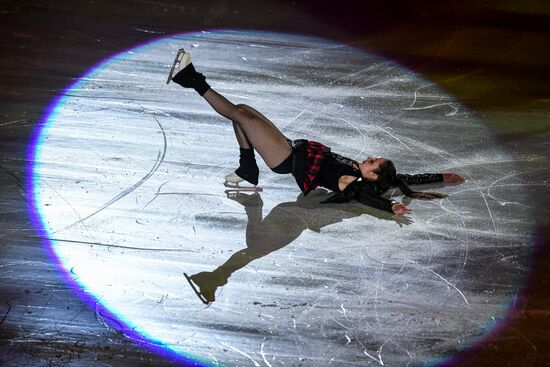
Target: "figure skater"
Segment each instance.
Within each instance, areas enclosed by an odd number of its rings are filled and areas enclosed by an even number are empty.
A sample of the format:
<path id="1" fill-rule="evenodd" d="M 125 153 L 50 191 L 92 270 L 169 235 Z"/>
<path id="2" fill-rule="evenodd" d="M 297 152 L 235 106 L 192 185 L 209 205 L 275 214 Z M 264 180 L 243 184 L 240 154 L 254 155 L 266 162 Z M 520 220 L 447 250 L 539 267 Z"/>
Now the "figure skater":
<path id="1" fill-rule="evenodd" d="M 423 192 L 413 191 L 408 185 L 439 182 L 456 183 L 464 181 L 462 177 L 453 173 L 428 173 L 412 175 L 398 174 L 392 161 L 382 157 L 368 157 L 361 163 L 332 152 L 330 148 L 320 143 L 303 139 L 292 141 L 286 138 L 278 128 L 266 117 L 251 107 L 243 104 L 235 105 L 210 87 L 203 74 L 197 72 L 188 53 L 181 49 L 176 56 L 167 83 L 172 81 L 186 88 L 192 88 L 202 96 L 218 114 L 232 121 L 240 152 L 239 167 L 232 173 L 225 177 L 227 183 L 237 185 L 245 180 L 256 187 L 258 183 L 259 172 L 255 157 L 255 150 L 272 171 L 279 174 L 292 174 L 301 190 L 306 195 L 319 186 L 332 190 L 335 194 L 324 202 L 338 203 L 349 202 L 354 199 L 364 204 L 396 214 L 407 214 L 412 212 L 402 203 L 381 197 L 390 187 L 398 187 L 406 196 L 425 199 L 443 198 L 447 195 L 434 192 Z"/>

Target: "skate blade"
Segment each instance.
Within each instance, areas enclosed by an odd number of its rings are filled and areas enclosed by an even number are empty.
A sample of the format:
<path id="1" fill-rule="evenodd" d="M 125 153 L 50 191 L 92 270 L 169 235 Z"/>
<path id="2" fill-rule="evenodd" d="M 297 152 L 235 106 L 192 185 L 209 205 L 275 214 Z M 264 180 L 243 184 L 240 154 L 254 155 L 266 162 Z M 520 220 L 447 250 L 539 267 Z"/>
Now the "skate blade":
<path id="1" fill-rule="evenodd" d="M 239 183 L 237 183 L 229 181 L 225 181 L 224 184 L 225 187 L 232 188 L 240 188 Z"/>
<path id="2" fill-rule="evenodd" d="M 197 296 L 204 304 L 209 305 L 210 303 L 200 292 L 195 286 L 191 278 L 185 273 L 183 273 L 185 277 L 189 283 L 192 289 Z"/>
<path id="3" fill-rule="evenodd" d="M 226 190 L 225 189 L 225 194 L 228 194 L 242 192 L 254 192 L 258 193 L 259 192 L 263 192 L 263 188 L 261 187 L 256 187 L 258 186 L 254 187 L 231 187 L 230 189 Z"/>
<path id="4" fill-rule="evenodd" d="M 174 72 L 179 66 L 182 60 L 185 53 L 185 50 L 182 48 L 178 50 L 178 51 L 173 62 L 166 84 L 169 84 L 172 79 Z"/>
<path id="5" fill-rule="evenodd" d="M 239 183 L 234 183 L 229 181 L 225 181 L 223 185 L 231 190 L 227 190 L 226 189 L 226 193 L 229 191 L 229 192 L 234 191 L 246 191 L 263 192 L 263 188 L 258 186 L 239 186 Z"/>

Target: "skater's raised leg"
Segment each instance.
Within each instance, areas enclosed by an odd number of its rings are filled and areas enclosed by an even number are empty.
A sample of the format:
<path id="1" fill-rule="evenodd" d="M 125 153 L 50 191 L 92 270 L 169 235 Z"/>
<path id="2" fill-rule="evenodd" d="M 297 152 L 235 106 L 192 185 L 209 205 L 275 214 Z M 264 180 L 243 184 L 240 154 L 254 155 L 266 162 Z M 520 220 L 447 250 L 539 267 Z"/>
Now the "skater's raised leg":
<path id="1" fill-rule="evenodd" d="M 254 149 L 258 152 L 270 169 L 276 167 L 288 158 L 292 151 L 287 139 L 271 121 L 250 106 L 240 104 L 236 105 L 209 87 L 203 75 L 197 72 L 191 62 L 189 54 L 185 53 L 181 59 L 178 72 L 171 80 L 187 88 L 194 88 L 213 108 L 216 112 L 232 121 L 235 127 L 235 131 L 241 150 L 241 157 L 246 166 L 243 170 L 253 169 Z M 254 180 L 254 172 L 250 172 L 250 183 L 257 184 L 257 176 Z"/>

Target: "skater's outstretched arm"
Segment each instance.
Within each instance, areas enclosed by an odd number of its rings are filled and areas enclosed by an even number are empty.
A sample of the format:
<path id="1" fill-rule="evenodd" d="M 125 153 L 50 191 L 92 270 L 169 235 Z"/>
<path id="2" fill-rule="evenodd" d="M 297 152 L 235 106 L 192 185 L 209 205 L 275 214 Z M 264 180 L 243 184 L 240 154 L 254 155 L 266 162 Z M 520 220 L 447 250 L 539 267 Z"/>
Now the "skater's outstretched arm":
<path id="1" fill-rule="evenodd" d="M 457 174 L 451 173 L 424 173 L 422 174 L 397 174 L 397 178 L 401 178 L 409 185 L 434 183 L 438 182 L 453 183 L 459 183 L 464 181 L 463 177 Z"/>

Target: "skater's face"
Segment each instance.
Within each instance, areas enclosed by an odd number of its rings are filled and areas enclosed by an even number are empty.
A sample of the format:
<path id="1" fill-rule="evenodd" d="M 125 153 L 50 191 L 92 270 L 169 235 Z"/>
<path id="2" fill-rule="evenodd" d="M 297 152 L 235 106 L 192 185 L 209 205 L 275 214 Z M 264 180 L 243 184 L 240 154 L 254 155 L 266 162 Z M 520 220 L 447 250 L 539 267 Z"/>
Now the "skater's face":
<path id="1" fill-rule="evenodd" d="M 359 168 L 363 177 L 368 180 L 374 181 L 378 180 L 379 176 L 375 173 L 383 162 L 386 161 L 386 158 L 380 157 L 374 158 L 369 156 L 367 159 L 359 163 Z"/>

